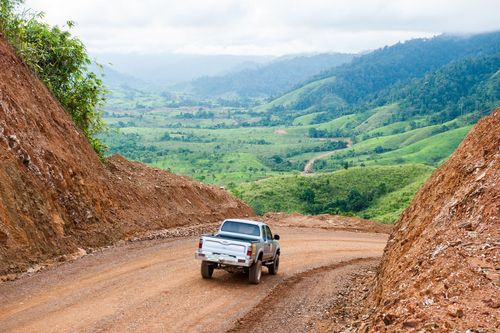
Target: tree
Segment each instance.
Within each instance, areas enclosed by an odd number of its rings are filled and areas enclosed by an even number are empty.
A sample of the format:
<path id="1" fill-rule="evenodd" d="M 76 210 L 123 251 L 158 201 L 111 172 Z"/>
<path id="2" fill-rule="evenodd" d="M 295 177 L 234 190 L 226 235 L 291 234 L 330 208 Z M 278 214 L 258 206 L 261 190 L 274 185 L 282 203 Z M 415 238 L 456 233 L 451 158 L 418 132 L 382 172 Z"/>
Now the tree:
<path id="1" fill-rule="evenodd" d="M 308 132 L 308 136 L 312 138 L 314 138 L 318 137 L 318 130 L 315 128 L 310 128 Z"/>
<path id="2" fill-rule="evenodd" d="M 171 140 L 171 137 L 169 133 L 167 132 L 165 132 L 160 138 L 161 141 L 167 141 Z"/>
<path id="3" fill-rule="evenodd" d="M 105 127 L 102 117 L 102 107 L 105 101 L 106 90 L 101 79 L 87 67 L 92 63 L 83 43 L 78 38 L 71 36 L 69 31 L 64 30 L 57 26 L 52 27 L 40 21 L 44 17 L 44 13 L 34 13 L 27 11 L 17 11 L 25 0 L 0 0 L 0 30 L 23 60 L 39 77 L 71 116 L 77 127 L 81 129 L 91 145 L 102 159 L 105 147 L 101 141 L 97 138 L 97 134 L 103 131 Z M 69 20 L 66 28 L 71 29 L 75 24 Z"/>
<path id="4" fill-rule="evenodd" d="M 311 204 L 314 202 L 315 198 L 315 193 L 311 188 L 307 187 L 304 187 L 300 193 L 299 191 L 299 198 L 309 204 Z"/>
<path id="5" fill-rule="evenodd" d="M 357 189 L 353 188 L 354 189 L 351 189 L 347 197 L 346 202 L 346 211 L 358 212 L 368 207 L 368 200 L 366 196 L 360 193 Z"/>
<path id="6" fill-rule="evenodd" d="M 271 158 L 272 161 L 277 164 L 283 163 L 283 158 L 281 156 L 277 155 L 273 155 Z"/>

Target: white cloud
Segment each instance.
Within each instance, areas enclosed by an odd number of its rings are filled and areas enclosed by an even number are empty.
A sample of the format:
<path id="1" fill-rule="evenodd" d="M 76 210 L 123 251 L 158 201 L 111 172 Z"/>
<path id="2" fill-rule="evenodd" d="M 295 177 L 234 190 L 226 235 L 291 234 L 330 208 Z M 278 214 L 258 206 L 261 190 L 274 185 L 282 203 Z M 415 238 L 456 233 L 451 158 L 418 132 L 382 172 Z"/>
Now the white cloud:
<path id="1" fill-rule="evenodd" d="M 371 49 L 415 37 L 427 37 L 443 32 L 458 33 L 500 30 L 500 0 L 345 0 L 341 1 L 329 0 L 158 0 L 129 1 L 107 0 L 28 0 L 26 6 L 45 12 L 48 23 L 62 25 L 69 19 L 77 22 L 76 33 L 85 43 L 91 53 L 116 52 L 124 53 L 131 52 L 150 53 L 173 52 L 215 54 L 268 54 L 279 55 L 292 53 L 335 51 L 353 52 Z"/>

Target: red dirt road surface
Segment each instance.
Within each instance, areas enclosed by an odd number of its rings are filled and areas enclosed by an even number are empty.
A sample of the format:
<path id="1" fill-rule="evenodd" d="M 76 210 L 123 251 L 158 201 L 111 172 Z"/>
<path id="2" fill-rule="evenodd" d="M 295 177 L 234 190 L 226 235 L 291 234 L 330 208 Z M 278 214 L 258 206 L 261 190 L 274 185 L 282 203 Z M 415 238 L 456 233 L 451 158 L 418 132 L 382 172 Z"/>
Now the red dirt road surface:
<path id="1" fill-rule="evenodd" d="M 234 328 L 238 321 L 264 300 L 271 291 L 301 272 L 324 266 L 334 267 L 338 263 L 359 258 L 380 257 L 387 240 L 387 234 L 359 233 L 311 228 L 279 227 L 272 231 L 281 234 L 282 256 L 280 271 L 276 276 L 269 276 L 264 268 L 263 281 L 258 285 L 250 285 L 245 275 L 215 271 L 213 280 L 202 280 L 199 271 L 199 263 L 193 257 L 197 244 L 197 237 L 190 237 L 173 240 L 159 240 L 138 242 L 108 249 L 17 280 L 0 284 L 0 326 L 2 332 L 91 332 L 100 331 L 123 332 L 146 331 L 191 332 L 220 332 Z M 319 288 L 317 280 L 314 287 Z"/>

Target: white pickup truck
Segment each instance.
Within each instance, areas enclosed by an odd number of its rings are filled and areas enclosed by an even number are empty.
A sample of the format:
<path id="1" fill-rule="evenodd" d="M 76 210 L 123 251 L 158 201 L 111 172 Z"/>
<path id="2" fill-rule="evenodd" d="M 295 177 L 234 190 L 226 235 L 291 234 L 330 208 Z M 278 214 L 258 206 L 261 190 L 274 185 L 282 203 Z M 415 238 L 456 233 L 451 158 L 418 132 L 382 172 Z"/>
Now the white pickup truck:
<path id="1" fill-rule="evenodd" d="M 195 253 L 195 258 L 201 260 L 201 273 L 202 277 L 208 279 L 212 277 L 214 269 L 223 269 L 229 272 L 243 271 L 249 274 L 249 281 L 254 284 L 260 283 L 261 279 L 263 265 L 267 267 L 270 274 L 274 275 L 278 273 L 280 252 L 279 235 L 273 235 L 268 225 L 264 223 L 250 220 L 234 219 L 229 219 L 223 221 L 217 233 L 210 235 L 202 235 L 199 241 L 198 249 Z"/>

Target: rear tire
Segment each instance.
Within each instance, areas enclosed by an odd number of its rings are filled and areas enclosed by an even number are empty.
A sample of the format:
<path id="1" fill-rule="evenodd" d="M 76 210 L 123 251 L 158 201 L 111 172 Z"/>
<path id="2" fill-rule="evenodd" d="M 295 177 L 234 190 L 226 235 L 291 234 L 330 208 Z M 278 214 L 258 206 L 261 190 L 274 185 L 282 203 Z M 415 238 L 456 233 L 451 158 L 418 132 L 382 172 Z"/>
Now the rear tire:
<path id="1" fill-rule="evenodd" d="M 268 266 L 267 265 L 268 269 L 270 275 L 275 275 L 278 273 L 279 267 L 279 253 L 277 253 L 274 260 L 273 264 L 272 264 Z"/>
<path id="2" fill-rule="evenodd" d="M 204 279 L 209 279 L 212 277 L 214 269 L 214 265 L 210 263 L 207 261 L 202 261 L 201 264 L 201 274 Z"/>
<path id="3" fill-rule="evenodd" d="M 250 267 L 249 272 L 249 282 L 253 284 L 259 284 L 261 280 L 262 272 L 262 261 L 260 260 L 258 260 Z"/>

